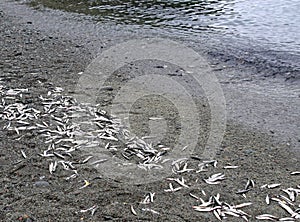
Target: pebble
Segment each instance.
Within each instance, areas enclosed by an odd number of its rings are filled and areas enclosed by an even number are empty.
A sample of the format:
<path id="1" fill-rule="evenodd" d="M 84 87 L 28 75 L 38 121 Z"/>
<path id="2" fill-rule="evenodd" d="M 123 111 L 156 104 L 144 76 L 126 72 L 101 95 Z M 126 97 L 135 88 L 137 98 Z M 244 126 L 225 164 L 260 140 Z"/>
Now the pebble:
<path id="1" fill-rule="evenodd" d="M 46 181 L 36 181 L 34 184 L 35 187 L 48 187 L 51 185 Z"/>

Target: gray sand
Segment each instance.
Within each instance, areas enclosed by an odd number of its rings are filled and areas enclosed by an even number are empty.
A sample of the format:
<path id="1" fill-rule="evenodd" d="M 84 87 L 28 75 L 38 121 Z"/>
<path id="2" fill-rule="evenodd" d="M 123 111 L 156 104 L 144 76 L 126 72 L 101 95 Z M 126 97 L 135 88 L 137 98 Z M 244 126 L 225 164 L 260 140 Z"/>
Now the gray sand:
<path id="1" fill-rule="evenodd" d="M 299 131 L 300 117 L 299 84 L 295 82 L 287 82 L 280 78 L 263 78 L 255 73 L 256 68 L 248 64 L 231 65 L 231 60 L 224 62 L 223 57 L 215 58 L 209 53 L 211 41 L 207 46 L 203 45 L 203 40 L 199 39 L 199 43 L 181 39 L 185 43 L 206 57 L 220 81 L 226 100 L 227 126 L 223 142 L 215 157 L 218 161 L 218 167 L 200 174 L 192 173 L 182 175 L 190 186 L 175 193 L 167 193 L 163 191 L 168 187 L 169 181 L 163 180 L 147 184 L 133 185 L 125 181 L 115 180 L 101 176 L 96 168 L 86 165 L 79 166 L 80 177 L 70 181 L 65 180 L 67 173 L 61 169 L 51 176 L 48 171 L 48 160 L 37 155 L 44 149 L 42 141 L 36 140 L 34 135 L 23 141 L 17 141 L 11 132 L 1 130 L 0 153 L 0 220 L 5 221 L 13 221 L 25 215 L 40 221 L 176 221 L 217 221 L 213 215 L 194 211 L 192 207 L 200 203 L 190 197 L 189 192 L 201 196 L 201 190 L 205 190 L 208 195 L 220 194 L 222 200 L 232 204 L 252 201 L 253 205 L 244 209 L 251 217 L 248 221 L 256 221 L 255 216 L 265 213 L 281 216 L 287 216 L 286 212 L 274 203 L 267 205 L 265 199 L 267 192 L 271 196 L 282 194 L 279 189 L 299 186 L 299 176 L 291 176 L 290 172 L 300 170 Z M 45 9 L 36 11 L 23 4 L 12 2 L 2 2 L 0 6 L 1 26 L 0 38 L 1 42 L 0 57 L 1 77 L 6 87 L 13 88 L 29 88 L 33 99 L 48 91 L 53 86 L 63 87 L 67 95 L 74 95 L 74 89 L 79 78 L 78 73 L 83 71 L 96 55 L 110 46 L 133 38 L 150 37 L 156 35 L 155 31 L 137 30 L 133 27 L 98 24 L 89 17 Z M 111 79 L 113 89 L 102 96 L 99 102 L 102 108 L 107 108 L 112 95 L 124 77 L 137 74 L 141 70 L 152 70 L 162 75 L 175 72 L 176 67 L 160 68 L 162 64 L 152 62 L 146 63 L 137 63 L 119 70 Z M 142 114 L 150 110 L 153 105 L 160 111 L 166 111 L 165 103 L 155 99 L 152 104 L 145 101 L 133 108 L 131 117 L 137 134 L 143 136 L 150 132 L 145 118 Z M 194 98 L 201 112 L 203 121 L 200 128 L 199 149 L 193 150 L 194 155 L 201 154 L 201 147 L 207 139 L 207 128 L 210 118 L 206 98 L 197 94 Z M 155 201 L 146 207 L 158 211 L 159 215 L 141 210 L 144 206 L 139 203 L 148 192 L 156 192 Z M 219 172 L 225 173 L 227 179 L 218 185 L 207 185 L 202 179 Z M 171 144 L 178 132 L 173 116 L 174 111 L 170 110 L 170 132 L 164 141 Z M 253 179 L 257 184 L 247 195 L 247 199 L 235 193 L 246 184 L 248 178 Z M 267 184 L 282 183 L 282 187 L 271 190 L 261 190 L 260 186 Z M 95 205 L 99 207 L 93 216 L 88 213 L 80 213 L 80 210 L 89 208 Z M 233 170 L 223 170 L 223 166 L 229 163 L 240 167 Z M 84 159 L 87 154 L 80 150 L 73 158 Z M 80 189 L 85 178 L 92 184 L 84 189 Z M 29 157 L 23 161 L 20 152 L 23 147 Z M 176 80 L 188 83 L 188 79 L 180 75 Z M 136 210 L 137 216 L 133 215 L 130 209 L 131 204 Z M 241 221 L 240 218 L 230 218 L 226 221 Z M 191 160 L 191 165 L 196 166 L 199 160 Z M 35 100 L 28 98 L 28 104 L 35 104 Z M 260 69 L 269 69 L 262 64 Z M 1 127 L 5 124 L 1 119 Z"/>

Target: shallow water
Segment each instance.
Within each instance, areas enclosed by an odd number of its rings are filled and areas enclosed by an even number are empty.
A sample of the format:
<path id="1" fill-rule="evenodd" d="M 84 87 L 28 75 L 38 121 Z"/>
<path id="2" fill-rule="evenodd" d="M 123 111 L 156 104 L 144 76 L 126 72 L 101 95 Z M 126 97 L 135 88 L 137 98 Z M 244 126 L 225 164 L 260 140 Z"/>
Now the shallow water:
<path id="1" fill-rule="evenodd" d="M 298 54 L 300 51 L 300 0 L 234 0 L 170 0 L 103 0 L 83 1 L 73 0 L 61 1 L 49 0 L 34 0 L 35 4 L 40 3 L 48 7 L 83 13 L 96 16 L 101 21 L 112 21 L 121 24 L 136 24 L 153 28 L 158 27 L 166 29 L 175 34 L 193 34 L 209 32 L 219 32 L 223 34 L 239 36 L 241 38 L 251 39 L 259 43 L 268 45 L 272 50 L 287 51 Z"/>

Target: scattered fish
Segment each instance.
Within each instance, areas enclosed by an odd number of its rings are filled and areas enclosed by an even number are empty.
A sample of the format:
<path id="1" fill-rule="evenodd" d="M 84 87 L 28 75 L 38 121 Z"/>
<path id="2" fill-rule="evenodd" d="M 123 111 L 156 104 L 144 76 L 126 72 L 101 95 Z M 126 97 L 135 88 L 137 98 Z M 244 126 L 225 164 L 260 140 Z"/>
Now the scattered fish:
<path id="1" fill-rule="evenodd" d="M 137 213 L 131 204 L 131 209 L 132 215 L 133 213 L 136 217 L 137 215 Z"/>
<path id="2" fill-rule="evenodd" d="M 219 182 L 225 179 L 225 175 L 221 173 L 216 173 L 218 174 L 214 174 L 209 177 L 209 178 L 203 180 L 208 184 L 211 184 L 212 185 L 221 183 Z"/>
<path id="3" fill-rule="evenodd" d="M 33 132 L 44 141 L 45 147 L 38 156 L 46 158 L 48 162 L 48 169 L 50 174 L 55 174 L 58 167 L 71 173 L 65 180 L 73 179 L 79 176 L 78 165 L 87 164 L 96 165 L 107 161 L 107 159 L 94 160 L 91 164 L 91 159 L 97 157 L 91 155 L 82 160 L 74 159 L 74 153 L 78 150 L 90 149 L 100 147 L 113 154 L 117 154 L 129 164 L 133 161 L 139 160 L 137 166 L 150 170 L 158 170 L 164 168 L 165 164 L 171 164 L 173 174 L 179 178 L 169 178 L 168 188 L 164 192 L 175 192 L 194 187 L 191 181 L 187 182 L 182 176 L 192 172 L 203 173 L 219 166 L 217 160 L 202 160 L 197 156 L 186 157 L 175 160 L 168 158 L 168 152 L 172 151 L 172 147 L 168 147 L 161 144 L 155 145 L 145 141 L 149 137 L 138 138 L 122 126 L 121 121 L 95 106 L 88 104 L 80 104 L 73 97 L 61 95 L 64 89 L 56 86 L 45 94 L 36 97 L 40 104 L 35 109 L 21 101 L 31 91 L 27 89 L 6 89 L 0 84 L 1 99 L 0 104 L 0 117 L 5 123 L 2 129 L 12 132 L 17 141 L 26 138 L 26 132 Z M 276 189 L 271 192 L 282 192 L 270 197 L 268 193 L 265 199 L 266 205 L 276 204 L 283 209 L 286 215 L 282 218 L 268 214 L 262 214 L 255 217 L 257 220 L 296 221 L 300 219 L 300 206 L 299 202 L 300 186 L 286 188 L 281 190 L 275 188 L 282 187 L 281 183 L 263 184 L 260 189 Z M 234 205 L 220 200 L 220 194 L 211 196 L 201 189 L 202 196 L 195 195 L 193 190 L 189 195 L 200 204 L 192 207 L 195 211 L 211 213 L 218 220 L 222 220 L 230 216 L 239 218 L 246 221 L 251 217 L 241 209 L 252 206 L 251 201 Z M 205 178 L 199 177 L 199 182 L 202 178 L 209 185 L 220 184 L 225 178 L 225 173 L 217 173 Z M 243 195 L 246 199 L 246 194 L 256 186 L 254 180 L 248 179 L 246 185 L 235 193 Z M 149 204 L 154 202 L 156 194 L 149 192 L 141 203 Z M 85 210 L 81 210 L 82 213 L 89 212 L 93 215 L 99 207 L 95 205 Z M 222 168 L 236 170 L 239 166 L 227 164 Z M 154 214 L 160 213 L 149 208 L 141 209 Z M 84 180 L 84 184 L 80 190 L 90 185 L 90 181 Z M 20 151 L 24 159 L 28 158 L 25 152 L 22 148 Z M 190 161 L 198 161 L 196 167 L 191 167 Z M 289 174 L 295 176 L 300 175 L 300 171 L 294 171 Z M 138 214 L 131 204 L 131 211 L 134 216 Z M 81 125 L 94 129 L 86 132 Z M 186 150 L 188 146 L 183 146 L 182 151 Z M 203 196 L 209 200 L 202 200 Z M 149 118 L 156 121 L 155 117 Z"/>
<path id="4" fill-rule="evenodd" d="M 245 207 L 252 205 L 253 204 L 249 202 L 247 203 L 243 203 L 236 205 L 231 205 L 227 203 L 220 200 L 220 194 L 215 195 L 217 196 L 211 196 L 208 201 L 202 201 L 202 203 L 201 204 L 197 206 L 193 206 L 193 209 L 200 212 L 211 212 L 217 219 L 221 221 L 226 218 L 226 215 L 237 217 L 239 217 L 246 221 L 247 221 L 250 216 L 250 215 L 239 209 Z"/>
<path id="5" fill-rule="evenodd" d="M 90 185 L 90 184 L 91 183 L 86 180 L 84 180 L 84 185 L 78 189 L 82 189 Z"/>
<path id="6" fill-rule="evenodd" d="M 23 150 L 21 150 L 21 153 L 24 159 L 28 158 L 27 157 L 27 156 Z"/>
<path id="7" fill-rule="evenodd" d="M 150 212 L 154 214 L 161 214 L 159 212 L 149 208 L 142 208 L 143 211 Z"/>

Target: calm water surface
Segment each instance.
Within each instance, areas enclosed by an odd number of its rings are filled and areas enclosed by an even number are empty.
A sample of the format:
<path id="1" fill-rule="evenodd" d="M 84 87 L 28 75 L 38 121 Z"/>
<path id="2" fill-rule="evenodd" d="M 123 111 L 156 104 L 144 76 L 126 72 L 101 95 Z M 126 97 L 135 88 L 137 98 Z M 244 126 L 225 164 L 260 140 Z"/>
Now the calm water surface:
<path id="1" fill-rule="evenodd" d="M 155 28 L 156 27 L 167 29 L 175 34 L 194 34 L 206 32 L 218 32 L 222 34 L 239 36 L 241 38 L 245 37 L 266 45 L 273 49 L 298 54 L 300 53 L 300 0 L 201 0 L 135 0 L 77 0 L 34 0 L 35 4 L 42 4 L 48 7 L 93 15 L 97 17 L 100 21 L 104 21 L 114 22 L 120 24 L 133 24 Z"/>

